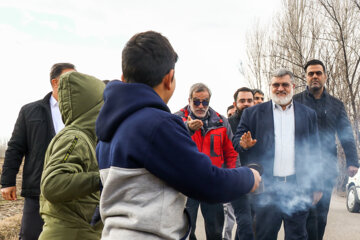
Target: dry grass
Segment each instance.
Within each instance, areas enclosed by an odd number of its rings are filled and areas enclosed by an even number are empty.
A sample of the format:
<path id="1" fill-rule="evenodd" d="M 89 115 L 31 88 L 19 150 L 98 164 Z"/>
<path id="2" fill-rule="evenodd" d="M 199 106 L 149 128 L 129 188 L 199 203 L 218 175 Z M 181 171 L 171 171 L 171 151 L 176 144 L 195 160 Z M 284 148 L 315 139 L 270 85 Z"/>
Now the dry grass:
<path id="1" fill-rule="evenodd" d="M 0 221 L 0 240 L 15 240 L 19 238 L 18 234 L 19 234 L 22 215 L 21 213 L 10 217 L 8 217 Z"/>
<path id="2" fill-rule="evenodd" d="M 22 171 L 22 166 L 17 177 L 17 194 L 18 200 L 14 201 L 6 201 L 2 199 L 0 194 L 0 240 L 9 240 L 18 239 L 18 236 L 20 228 L 21 222 L 23 205 L 24 201 L 20 194 L 21 189 Z M 0 157 L 0 175 L 2 169 L 3 161 Z"/>

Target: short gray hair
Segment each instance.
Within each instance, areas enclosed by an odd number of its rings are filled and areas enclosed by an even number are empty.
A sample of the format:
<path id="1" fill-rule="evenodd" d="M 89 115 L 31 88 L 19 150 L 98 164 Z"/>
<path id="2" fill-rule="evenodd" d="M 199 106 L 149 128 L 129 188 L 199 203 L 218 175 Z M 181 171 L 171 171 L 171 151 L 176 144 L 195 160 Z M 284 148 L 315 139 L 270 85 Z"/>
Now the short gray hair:
<path id="1" fill-rule="evenodd" d="M 201 83 L 196 83 L 192 85 L 190 89 L 189 98 L 192 99 L 192 95 L 195 91 L 195 93 L 200 92 L 207 91 L 209 94 L 209 99 L 210 99 L 212 94 L 211 91 L 205 84 Z"/>
<path id="2" fill-rule="evenodd" d="M 290 77 L 291 82 L 294 83 L 294 75 L 290 70 L 283 68 L 278 68 L 280 69 L 276 69 L 272 74 L 271 82 L 273 77 L 278 78 L 279 78 L 283 77 L 287 75 L 291 76 Z"/>

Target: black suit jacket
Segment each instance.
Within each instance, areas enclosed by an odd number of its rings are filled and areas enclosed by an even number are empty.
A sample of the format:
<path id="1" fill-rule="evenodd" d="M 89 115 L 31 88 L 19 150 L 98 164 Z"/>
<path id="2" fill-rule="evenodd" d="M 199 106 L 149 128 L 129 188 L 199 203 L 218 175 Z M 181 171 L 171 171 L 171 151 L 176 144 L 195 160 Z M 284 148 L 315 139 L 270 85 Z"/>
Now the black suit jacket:
<path id="1" fill-rule="evenodd" d="M 262 165 L 264 169 L 263 179 L 266 185 L 273 183 L 273 172 L 274 164 L 275 144 L 273 110 L 273 106 L 272 101 L 270 101 L 244 110 L 241 120 L 233 139 L 233 144 L 236 150 L 239 152 L 241 161 L 247 164 L 252 163 L 258 163 Z M 295 169 L 298 186 L 307 190 L 317 191 L 321 191 L 323 186 L 321 181 L 322 163 L 319 145 L 319 139 L 316 113 L 311 109 L 293 100 L 294 108 L 295 130 Z M 257 140 L 257 143 L 251 148 L 247 150 L 242 149 L 239 143 L 241 136 L 248 131 L 252 132 L 252 138 Z"/>

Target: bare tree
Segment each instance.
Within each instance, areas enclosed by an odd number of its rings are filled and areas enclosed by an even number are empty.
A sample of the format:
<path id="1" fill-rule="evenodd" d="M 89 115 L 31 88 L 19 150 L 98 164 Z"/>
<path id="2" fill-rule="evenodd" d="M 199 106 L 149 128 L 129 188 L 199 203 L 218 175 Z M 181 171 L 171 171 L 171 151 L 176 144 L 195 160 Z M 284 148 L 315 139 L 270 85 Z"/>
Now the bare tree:
<path id="1" fill-rule="evenodd" d="M 275 18 L 274 23 L 269 33 L 257 26 L 254 27 L 247 40 L 247 62 L 246 66 L 247 78 L 252 87 L 264 88 L 263 79 L 269 80 L 269 75 L 275 68 L 284 67 L 288 68 L 294 72 L 297 85 L 301 91 L 306 84 L 303 67 L 308 60 L 315 58 L 321 59 L 327 67 L 328 80 L 327 88 L 330 93 L 344 102 L 354 128 L 357 141 L 359 132 L 359 99 L 360 75 L 359 71 L 360 61 L 360 29 L 359 25 L 360 15 L 360 0 L 283 0 L 282 8 Z"/>
<path id="2" fill-rule="evenodd" d="M 255 22 L 253 30 L 249 35 L 248 34 L 246 39 L 247 47 L 247 52 L 246 50 L 248 60 L 246 67 L 243 73 L 249 84 L 251 88 L 262 89 L 265 93 L 268 88 L 268 77 L 264 69 L 268 69 L 268 62 L 266 58 L 265 51 L 267 47 L 268 42 L 266 41 L 267 37 L 267 31 L 263 28 L 260 27 L 259 22 Z"/>
<path id="3" fill-rule="evenodd" d="M 353 0 L 353 2 L 358 9 L 360 10 L 360 1 L 356 0 Z"/>
<path id="4" fill-rule="evenodd" d="M 360 19 L 356 11 L 357 1 L 324 0 L 318 0 L 325 11 L 330 26 L 324 34 L 327 36 L 332 44 L 334 52 L 339 52 L 334 58 L 334 65 L 331 74 L 335 75 L 338 79 L 338 83 L 335 87 L 339 87 L 342 94 L 337 94 L 337 97 L 343 100 L 346 105 L 354 127 L 356 136 L 358 136 L 359 125 L 358 121 L 359 117 L 358 113 L 359 109 L 359 95 L 360 75 L 359 71 L 360 57 L 360 48 L 359 50 L 360 38 L 359 33 L 360 33 L 358 24 Z"/>
<path id="5" fill-rule="evenodd" d="M 248 34 L 247 45 L 248 61 L 248 70 L 251 74 L 247 76 L 248 80 L 258 88 L 262 88 L 262 83 L 259 79 L 269 78 L 271 72 L 275 69 L 281 67 L 286 67 L 293 71 L 296 79 L 297 85 L 304 86 L 306 81 L 303 78 L 303 67 L 306 61 L 315 56 L 318 52 L 316 52 L 321 25 L 319 21 L 314 17 L 316 9 L 308 7 L 312 1 L 300 0 L 296 1 L 290 0 L 284 0 L 282 9 L 275 18 L 273 26 L 269 28 L 271 32 L 266 32 L 258 26 L 255 26 L 253 31 Z"/>
<path id="6" fill-rule="evenodd" d="M 297 91 L 303 90 L 306 84 L 303 67 L 306 62 L 312 59 L 319 59 L 323 61 L 327 69 L 328 79 L 326 85 L 327 91 L 344 102 L 347 112 L 352 123 L 356 140 L 359 148 L 359 139 L 360 83 L 360 4 L 360 0 L 283 0 L 281 9 L 275 17 L 275 21 L 266 34 L 258 27 L 247 35 L 251 36 L 247 42 L 248 59 L 247 63 L 248 80 L 259 87 L 259 78 L 266 78 L 275 68 L 285 67 L 293 71 L 296 78 Z M 340 154 L 341 164 L 345 169 L 344 156 Z"/>

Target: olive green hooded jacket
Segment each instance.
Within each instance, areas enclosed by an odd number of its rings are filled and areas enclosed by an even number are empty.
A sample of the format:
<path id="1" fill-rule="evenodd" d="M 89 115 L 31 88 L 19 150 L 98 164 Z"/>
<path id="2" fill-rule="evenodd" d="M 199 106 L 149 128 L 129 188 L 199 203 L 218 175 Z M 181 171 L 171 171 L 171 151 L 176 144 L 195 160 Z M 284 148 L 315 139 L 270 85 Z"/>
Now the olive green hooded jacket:
<path id="1" fill-rule="evenodd" d="M 96 145 L 95 122 L 98 114 L 103 103 L 103 92 L 105 85 L 103 82 L 93 77 L 73 71 L 65 74 L 61 76 L 58 91 L 59 106 L 62 117 L 66 127 L 54 137 L 47 149 L 41 181 L 40 212 L 45 223 L 39 239 L 64 239 L 68 240 L 75 239 L 100 239 L 102 227 L 101 221 L 93 226 L 90 223 L 96 207 L 99 203 L 99 192 L 100 180 L 98 167 L 95 150 Z"/>

